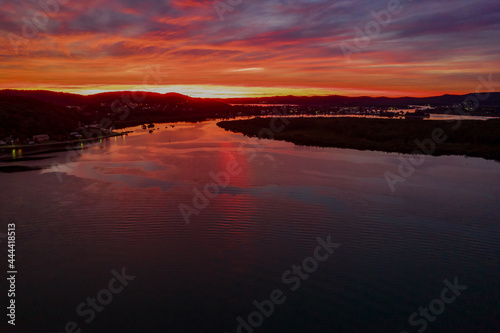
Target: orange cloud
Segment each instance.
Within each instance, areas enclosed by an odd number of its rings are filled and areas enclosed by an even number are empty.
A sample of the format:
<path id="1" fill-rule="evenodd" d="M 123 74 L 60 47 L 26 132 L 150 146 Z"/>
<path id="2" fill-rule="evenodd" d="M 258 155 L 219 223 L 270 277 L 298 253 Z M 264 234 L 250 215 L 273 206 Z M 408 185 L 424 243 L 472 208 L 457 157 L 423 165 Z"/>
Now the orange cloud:
<path id="1" fill-rule="evenodd" d="M 130 0 L 89 1 L 84 3 L 70 2 L 51 15 L 33 38 L 23 37 L 24 19 L 32 17 L 40 8 L 23 0 L 21 5 L 1 4 L 0 21 L 0 88 L 26 88 L 49 87 L 60 90 L 101 90 L 142 86 L 147 66 L 160 66 L 166 80 L 149 85 L 148 89 L 177 89 L 199 95 L 202 88 L 212 95 L 299 94 L 324 94 L 410 96 L 425 96 L 446 93 L 464 93 L 476 90 L 478 75 L 498 74 L 500 45 L 493 42 L 500 27 L 499 19 L 500 5 L 481 0 L 472 5 L 463 0 L 461 7 L 444 11 L 438 6 L 415 3 L 411 11 L 403 12 L 361 47 L 356 43 L 356 28 L 363 29 L 372 18 L 369 9 L 384 9 L 385 1 L 358 1 L 366 4 L 366 10 L 351 10 L 348 2 L 333 7 L 328 1 L 244 1 L 227 14 L 222 22 L 218 17 L 211 1 L 180 1 L 147 0 L 140 3 Z M 342 43 L 358 46 L 348 60 L 340 47 Z M 451 19 L 462 22 L 463 26 L 447 24 Z M 19 38 L 12 43 L 13 33 Z"/>

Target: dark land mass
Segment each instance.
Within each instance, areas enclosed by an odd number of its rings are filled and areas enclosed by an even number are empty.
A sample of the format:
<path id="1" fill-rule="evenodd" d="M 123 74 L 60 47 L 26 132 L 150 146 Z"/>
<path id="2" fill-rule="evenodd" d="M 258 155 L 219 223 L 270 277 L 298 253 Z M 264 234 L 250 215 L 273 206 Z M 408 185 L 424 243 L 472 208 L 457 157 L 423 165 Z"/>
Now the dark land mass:
<path id="1" fill-rule="evenodd" d="M 0 90 L 0 94 L 31 98 L 61 106 L 81 106 L 93 104 L 110 104 L 116 101 L 123 103 L 138 103 L 163 104 L 183 102 L 196 104 L 210 102 L 214 107 L 218 101 L 218 106 L 230 104 L 282 104 L 308 106 L 336 106 L 341 107 L 346 106 L 351 107 L 355 106 L 404 107 L 412 105 L 451 106 L 462 103 L 471 97 L 475 97 L 474 93 L 459 95 L 446 94 L 441 96 L 419 97 L 372 97 L 368 96 L 352 97 L 338 95 L 320 96 L 278 96 L 268 97 L 213 99 L 194 98 L 176 93 L 163 94 L 146 92 L 136 92 L 132 95 L 130 91 L 101 93 L 85 96 L 77 94 L 63 93 L 41 90 Z M 485 92 L 481 94 L 488 97 L 484 100 L 479 101 L 481 106 L 500 106 L 500 92 Z"/>
<path id="2" fill-rule="evenodd" d="M 190 110 L 192 114 L 204 113 L 217 109 L 222 112 L 225 108 L 232 108 L 228 104 L 215 99 L 205 98 L 195 98 L 176 93 L 169 93 L 161 94 L 159 93 L 130 91 L 108 92 L 85 96 L 76 94 L 62 93 L 40 90 L 33 91 L 29 90 L 0 90 L 0 95 L 9 96 L 14 96 L 39 100 L 44 102 L 66 107 L 87 107 L 94 108 L 98 106 L 105 107 L 105 112 L 117 112 L 126 105 L 130 110 L 134 110 L 137 106 L 144 105 L 143 110 L 155 110 L 154 106 L 162 105 L 168 107 L 161 109 L 170 111 L 171 115 L 182 115 L 182 111 Z"/>
<path id="3" fill-rule="evenodd" d="M 46 134 L 54 137 L 61 135 L 65 135 L 78 126 L 78 116 L 76 112 L 63 107 L 26 97 L 10 96 L 0 95 L 0 141 L 10 135 L 17 138 L 24 139 L 32 137 L 33 135 Z"/>
<path id="4" fill-rule="evenodd" d="M 231 104 L 282 104 L 308 106 L 334 106 L 343 107 L 341 106 L 351 107 L 355 106 L 398 107 L 403 108 L 409 105 L 414 105 L 451 106 L 462 103 L 469 98 L 475 97 L 475 93 L 460 95 L 452 95 L 448 94 L 440 96 L 424 97 L 371 97 L 367 96 L 355 97 L 350 97 L 337 95 L 323 96 L 280 96 L 252 98 L 241 98 L 219 99 L 221 101 Z M 483 101 L 480 100 L 480 106 L 500 106 L 500 92 L 494 92 L 492 93 L 483 93 L 482 97 L 489 94 L 487 98 Z"/>
<path id="5" fill-rule="evenodd" d="M 299 145 L 342 148 L 415 154 L 448 155 L 462 155 L 472 157 L 480 157 L 500 161 L 500 120 L 475 121 L 477 120 L 456 121 L 380 119 L 360 118 L 316 118 L 278 118 L 271 128 L 271 118 L 260 118 L 219 122 L 218 126 L 233 132 L 239 132 L 251 137 L 259 136 L 260 130 L 265 129 L 285 127 L 282 131 L 274 133 L 274 139 L 291 142 Z M 447 138 L 441 143 L 436 143 L 433 138 L 439 132 L 438 141 Z M 427 145 L 423 146 L 416 143 L 425 141 Z M 267 139 L 267 134 L 262 136 Z"/>
<path id="6" fill-rule="evenodd" d="M 35 167 L 16 165 L 18 166 L 0 166 L 0 173 L 13 173 L 31 171 L 44 169 L 41 167 Z"/>
<path id="7" fill-rule="evenodd" d="M 108 125 L 110 120 L 115 128 L 122 128 L 157 122 L 200 121 L 216 118 L 228 118 L 240 115 L 254 115 L 269 114 L 274 107 L 260 104 L 271 104 L 294 105 L 290 111 L 296 114 L 312 115 L 331 114 L 342 114 L 350 111 L 345 108 L 352 108 L 363 114 L 374 108 L 382 110 L 412 108 L 413 105 L 423 105 L 433 107 L 426 112 L 440 114 L 444 113 L 459 114 L 463 112 L 473 115 L 482 116 L 500 117 L 500 92 L 484 93 L 479 101 L 479 105 L 474 106 L 470 98 L 476 99 L 475 94 L 455 95 L 446 95 L 420 98 L 408 97 L 395 98 L 385 97 L 350 97 L 337 95 L 325 96 L 280 96 L 260 98 L 233 98 L 227 99 L 195 98 L 175 93 L 158 94 L 160 93 L 126 91 L 102 93 L 86 96 L 81 95 L 40 90 L 36 91 L 26 90 L 0 90 L 0 100 L 4 96 L 13 96 L 34 99 L 66 108 L 70 111 L 75 112 L 81 124 L 99 124 Z"/>
<path id="8" fill-rule="evenodd" d="M 146 93 L 140 98 L 141 102 L 134 102 L 133 96 L 140 96 L 140 93 L 125 92 L 100 94 L 91 96 L 84 96 L 41 91 L 30 92 L 24 91 L 0 91 L 0 141 L 10 137 L 17 140 L 16 145 L 26 144 L 35 135 L 46 134 L 54 141 L 65 141 L 77 138 L 68 135 L 73 132 L 77 132 L 85 139 L 98 138 L 110 133 L 101 129 L 111 129 L 122 128 L 157 122 L 200 121 L 211 118 L 228 116 L 233 108 L 229 105 L 215 100 L 192 98 L 178 94 L 164 94 Z M 84 128 L 92 125 L 92 128 Z"/>
<path id="9" fill-rule="evenodd" d="M 195 98 L 175 93 L 164 94 L 128 91 L 103 93 L 87 96 L 47 91 L 0 90 L 0 140 L 17 146 L 28 145 L 35 135 L 47 134 L 52 142 L 63 142 L 78 139 L 87 140 L 104 137 L 111 134 L 111 130 L 153 123 L 186 121 L 191 122 L 203 121 L 209 119 L 229 119 L 239 116 L 254 116 L 278 114 L 303 115 L 335 115 L 352 114 L 377 116 L 382 114 L 397 115 L 386 111 L 399 107 L 408 108 L 412 105 L 430 104 L 435 108 L 426 112 L 432 113 L 453 113 L 500 117 L 500 93 L 490 93 L 489 98 L 482 102 L 481 106 L 473 108 L 463 103 L 469 95 L 449 95 L 425 98 L 348 97 L 342 96 L 307 97 L 287 96 L 281 97 L 241 99 L 209 99 Z M 230 105 L 229 103 L 246 103 L 267 102 L 273 104 L 296 104 L 297 106 L 281 107 L 258 105 Z M 499 106 L 486 106 L 490 104 Z"/>
<path id="10" fill-rule="evenodd" d="M 191 103 L 194 107 L 201 102 L 211 102 L 211 104 L 220 106 L 227 104 L 214 99 L 193 98 L 188 96 L 176 93 L 167 93 L 163 94 L 150 92 L 126 91 L 100 93 L 91 95 L 83 95 L 68 93 L 64 93 L 42 90 L 0 90 L 0 95 L 16 96 L 30 98 L 61 106 L 82 106 L 94 104 L 106 104 L 111 105 L 112 103 L 129 104 L 139 104 L 143 103 L 152 104 L 163 104 L 184 102 L 185 103 Z"/>
<path id="11" fill-rule="evenodd" d="M 19 90 L 8 89 L 4 90 L 0 90 L 0 95 L 15 96 L 19 97 L 35 99 L 43 102 L 48 103 L 54 104 L 60 106 L 67 106 L 82 105 L 89 104 L 91 99 L 87 96 L 77 94 L 56 92 L 49 91 L 43 90 Z"/>
<path id="12" fill-rule="evenodd" d="M 87 96 L 47 91 L 0 90 L 0 101 L 15 104 L 12 108 L 27 109 L 19 104 L 19 100 L 41 101 L 43 105 L 52 105 L 55 110 L 64 109 L 68 115 L 75 116 L 81 124 L 99 124 L 103 127 L 108 127 L 111 123 L 116 128 L 121 128 L 154 122 L 199 121 L 222 115 L 227 115 L 232 112 L 234 108 L 227 104 L 213 99 L 194 98 L 176 93 L 163 94 L 146 92 L 128 92 L 130 91 L 104 93 Z"/>

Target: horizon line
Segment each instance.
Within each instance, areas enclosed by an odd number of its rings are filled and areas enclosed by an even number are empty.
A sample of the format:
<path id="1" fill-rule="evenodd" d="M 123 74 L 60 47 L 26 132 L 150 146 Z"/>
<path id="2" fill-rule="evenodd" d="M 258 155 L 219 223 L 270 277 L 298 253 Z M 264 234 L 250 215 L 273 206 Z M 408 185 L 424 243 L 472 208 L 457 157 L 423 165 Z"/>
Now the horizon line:
<path id="1" fill-rule="evenodd" d="M 162 92 L 147 90 L 113 90 L 115 89 L 110 90 L 88 91 L 88 93 L 75 92 L 71 91 L 62 91 L 58 89 L 22 88 L 2 88 L 0 92 L 7 91 L 21 91 L 44 92 L 48 92 L 66 94 L 81 96 L 93 96 L 112 93 L 121 93 L 125 92 L 130 93 L 146 93 L 163 95 L 174 94 L 178 94 L 192 98 L 211 99 L 225 100 L 232 99 L 247 99 L 270 98 L 284 97 L 309 98 L 334 97 L 333 96 L 349 98 L 388 98 L 392 99 L 405 98 L 416 98 L 421 99 L 446 96 L 463 96 L 473 94 L 476 92 L 461 93 L 444 93 L 433 95 L 416 96 L 404 95 L 397 96 L 379 95 L 365 95 L 361 94 L 357 95 L 345 95 L 337 93 L 325 94 L 318 94 L 296 95 L 292 94 L 262 95 L 241 96 L 223 97 L 203 97 L 190 95 L 187 93 L 182 93 L 175 91 L 170 91 Z M 479 94 L 483 94 L 490 93 L 488 94 L 500 93 L 500 92 L 489 92 L 477 92 Z"/>

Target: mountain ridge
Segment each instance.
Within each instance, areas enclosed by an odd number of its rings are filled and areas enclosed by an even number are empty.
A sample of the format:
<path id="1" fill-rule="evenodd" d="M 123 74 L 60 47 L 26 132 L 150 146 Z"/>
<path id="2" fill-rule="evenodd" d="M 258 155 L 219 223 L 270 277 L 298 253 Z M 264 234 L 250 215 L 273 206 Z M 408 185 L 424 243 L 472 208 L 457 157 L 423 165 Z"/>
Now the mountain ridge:
<path id="1" fill-rule="evenodd" d="M 105 92 L 89 95 L 83 95 L 71 93 L 56 92 L 48 90 L 24 90 L 6 89 L 0 90 L 0 94 L 32 98 L 61 106 L 78 106 L 99 103 L 107 103 L 128 101 L 133 102 L 141 102 L 137 96 L 146 96 L 146 99 L 156 102 L 165 102 L 169 100 L 209 101 L 230 104 L 294 104 L 304 106 L 394 106 L 420 105 L 443 106 L 451 106 L 462 103 L 469 97 L 475 97 L 475 93 L 461 94 L 446 94 L 437 96 L 421 97 L 392 97 L 382 96 L 378 97 L 366 96 L 358 96 L 354 97 L 339 95 L 317 96 L 297 96 L 291 95 L 283 96 L 261 97 L 215 98 L 198 98 L 173 92 L 163 94 L 154 92 L 134 91 Z M 500 106 L 500 92 L 483 92 L 490 95 L 485 101 L 478 100 L 481 106 Z"/>

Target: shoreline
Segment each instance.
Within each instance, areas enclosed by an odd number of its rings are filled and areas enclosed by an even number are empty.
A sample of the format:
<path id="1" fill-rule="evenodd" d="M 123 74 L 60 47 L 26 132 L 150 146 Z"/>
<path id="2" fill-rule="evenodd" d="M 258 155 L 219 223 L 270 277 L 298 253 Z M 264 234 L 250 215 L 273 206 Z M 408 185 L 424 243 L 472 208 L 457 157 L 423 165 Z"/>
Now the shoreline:
<path id="1" fill-rule="evenodd" d="M 406 120 L 357 118 L 328 118 L 320 117 L 286 118 L 286 123 L 278 118 L 257 118 L 245 120 L 221 121 L 216 124 L 227 131 L 243 134 L 250 137 L 257 137 L 262 129 L 270 129 L 271 121 L 275 119 L 273 128 L 282 128 L 282 131 L 273 131 L 272 139 L 289 142 L 299 145 L 377 151 L 407 154 L 417 154 L 438 156 L 445 155 L 456 155 L 470 157 L 478 157 L 500 162 L 500 120 L 462 120 L 458 121 L 436 120 Z M 429 144 L 435 136 L 435 130 L 444 133 L 440 136 L 447 139 Z M 432 146 L 434 149 L 425 149 Z M 264 138 L 268 139 L 267 133 Z"/>
<path id="2" fill-rule="evenodd" d="M 36 153 L 49 152 L 47 153 L 61 151 L 63 150 L 59 148 L 64 148 L 65 151 L 69 146 L 88 143 L 92 143 L 103 139 L 125 135 L 125 134 L 129 132 L 122 132 L 118 133 L 114 133 L 89 139 L 85 139 L 71 140 L 58 142 L 54 142 L 42 144 L 26 145 L 16 145 L 0 146 L 0 154 L 19 149 L 29 153 L 35 151 Z M 39 149 L 43 152 L 38 152 Z"/>

